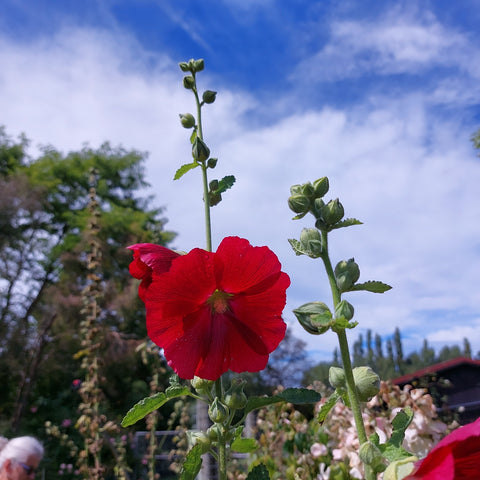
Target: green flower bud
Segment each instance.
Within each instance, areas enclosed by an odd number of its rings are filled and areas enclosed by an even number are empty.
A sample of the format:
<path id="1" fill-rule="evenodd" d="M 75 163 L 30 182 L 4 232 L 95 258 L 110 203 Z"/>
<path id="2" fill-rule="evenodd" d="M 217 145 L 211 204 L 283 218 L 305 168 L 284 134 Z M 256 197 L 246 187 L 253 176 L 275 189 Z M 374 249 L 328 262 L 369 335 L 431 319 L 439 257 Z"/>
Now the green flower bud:
<path id="1" fill-rule="evenodd" d="M 298 184 L 297 184 L 290 186 L 290 191 L 291 195 L 301 195 L 302 193 L 302 185 Z"/>
<path id="2" fill-rule="evenodd" d="M 313 187 L 315 196 L 318 198 L 322 197 L 328 192 L 329 188 L 329 182 L 327 177 L 323 177 L 313 182 Z"/>
<path id="3" fill-rule="evenodd" d="M 322 210 L 325 205 L 324 201 L 320 198 L 316 198 L 313 203 L 312 210 L 312 212 L 316 219 L 320 219 Z M 325 225 L 323 221 L 322 220 L 322 225 Z"/>
<path id="4" fill-rule="evenodd" d="M 322 302 L 310 302 L 292 311 L 303 328 L 308 332 L 312 334 L 317 335 L 324 333 L 330 328 L 332 319 L 332 314 L 327 305 Z"/>
<path id="5" fill-rule="evenodd" d="M 192 155 L 194 159 L 198 162 L 203 162 L 207 160 L 210 154 L 210 151 L 206 144 L 197 136 L 194 141 L 193 145 L 192 146 Z"/>
<path id="6" fill-rule="evenodd" d="M 246 381 L 242 379 L 238 378 L 233 378 L 230 387 L 225 394 L 224 401 L 225 405 L 231 409 L 236 410 L 242 409 L 246 406 L 247 402 L 247 397 L 243 391 Z"/>
<path id="7" fill-rule="evenodd" d="M 343 369 L 339 367 L 332 366 L 329 370 L 329 382 L 332 387 L 336 389 L 337 388 L 344 389 L 346 388 L 345 379 L 345 373 Z"/>
<path id="8" fill-rule="evenodd" d="M 216 179 L 215 179 L 209 182 L 209 190 L 213 192 L 214 191 L 218 190 L 219 186 L 219 181 Z"/>
<path id="9" fill-rule="evenodd" d="M 312 197 L 314 193 L 314 189 L 311 183 L 309 182 L 304 184 L 301 187 L 301 193 L 306 196 L 311 197 Z"/>
<path id="10" fill-rule="evenodd" d="M 197 72 L 202 71 L 204 68 L 204 59 L 200 59 L 196 60 L 191 60 L 192 64 L 192 71 Z"/>
<path id="11" fill-rule="evenodd" d="M 180 69 L 184 72 L 186 72 L 190 71 L 190 70 L 189 66 L 187 62 L 180 62 L 179 65 Z"/>
<path id="12" fill-rule="evenodd" d="M 353 318 L 354 314 L 354 308 L 350 303 L 345 300 L 343 300 L 336 306 L 335 311 L 335 318 L 339 318 L 343 317 L 347 320 L 351 320 Z"/>
<path id="13" fill-rule="evenodd" d="M 207 162 L 207 166 L 210 168 L 215 168 L 217 164 L 218 160 L 217 158 L 209 158 Z"/>
<path id="14" fill-rule="evenodd" d="M 410 456 L 402 459 L 391 462 L 387 467 L 383 474 L 383 480 L 402 480 L 412 473 L 415 467 L 415 464 L 418 460 L 418 458 L 414 456 Z"/>
<path id="15" fill-rule="evenodd" d="M 300 237 L 300 242 L 305 250 L 309 252 L 309 256 L 313 258 L 317 258 L 321 256 L 322 252 L 322 241 L 320 233 L 317 229 L 309 228 L 303 228 Z"/>
<path id="16" fill-rule="evenodd" d="M 343 260 L 339 262 L 336 266 L 334 271 L 337 285 L 341 293 L 342 292 L 349 290 L 360 277 L 360 271 L 358 266 L 352 258 L 347 261 Z"/>
<path id="17" fill-rule="evenodd" d="M 194 377 L 190 382 L 192 386 L 197 392 L 198 394 L 203 395 L 209 395 L 212 391 L 215 382 L 213 381 L 200 378 L 201 377 L 194 376 Z"/>
<path id="18" fill-rule="evenodd" d="M 212 426 L 208 428 L 206 433 L 209 439 L 213 442 L 219 441 L 218 440 L 219 436 L 218 425 L 212 425 Z"/>
<path id="19" fill-rule="evenodd" d="M 293 195 L 288 198 L 288 203 L 289 207 L 293 212 L 298 213 L 306 213 L 308 210 L 310 205 L 310 201 L 309 200 L 306 196 L 297 194 Z"/>
<path id="20" fill-rule="evenodd" d="M 195 119 L 192 114 L 188 113 L 184 114 L 181 114 L 179 115 L 181 124 L 185 128 L 191 128 L 195 126 Z"/>
<path id="21" fill-rule="evenodd" d="M 321 215 L 324 222 L 328 225 L 334 225 L 342 219 L 344 215 L 344 210 L 343 206 L 337 198 L 328 202 L 322 209 Z"/>
<path id="22" fill-rule="evenodd" d="M 199 445 L 201 446 L 201 450 L 202 454 L 207 452 L 210 448 L 211 444 L 211 439 L 203 432 L 198 432 L 187 430 L 187 435 L 189 442 L 192 446 Z"/>
<path id="23" fill-rule="evenodd" d="M 209 90 L 207 90 L 203 93 L 202 98 L 203 102 L 206 104 L 211 104 L 215 102 L 217 92 Z"/>
<path id="24" fill-rule="evenodd" d="M 188 75 L 183 78 L 183 84 L 186 89 L 193 89 L 195 85 L 195 80 L 193 76 L 189 75 Z"/>
<path id="25" fill-rule="evenodd" d="M 218 398 L 215 398 L 211 405 L 209 406 L 208 413 L 210 419 L 215 423 L 222 423 L 227 419 L 229 415 L 229 411 L 228 407 L 221 402 Z"/>
<path id="26" fill-rule="evenodd" d="M 371 368 L 366 366 L 358 367 L 353 369 L 354 380 L 359 400 L 363 402 L 367 402 L 372 398 L 379 392 L 380 388 L 380 378 Z"/>
<path id="27" fill-rule="evenodd" d="M 360 458 L 364 464 L 371 466 L 373 470 L 377 473 L 384 471 L 386 467 L 384 463 L 384 458 L 381 452 L 377 446 L 372 443 L 367 441 L 360 446 L 359 455 Z"/>

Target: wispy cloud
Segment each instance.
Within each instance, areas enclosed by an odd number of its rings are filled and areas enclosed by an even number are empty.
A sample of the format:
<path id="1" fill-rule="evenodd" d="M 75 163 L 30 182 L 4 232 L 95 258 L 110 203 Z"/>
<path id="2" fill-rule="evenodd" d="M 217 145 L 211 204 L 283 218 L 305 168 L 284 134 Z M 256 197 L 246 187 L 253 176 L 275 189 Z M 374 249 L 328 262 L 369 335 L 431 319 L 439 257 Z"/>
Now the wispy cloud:
<path id="1" fill-rule="evenodd" d="M 296 77 L 307 77 L 309 81 L 333 81 L 364 76 L 406 74 L 419 76 L 426 70 L 436 67 L 455 67 L 476 72 L 476 67 L 470 67 L 467 60 L 468 52 L 474 50 L 467 37 L 456 31 L 441 24 L 428 9 L 415 9 L 405 8 L 405 4 L 400 4 L 376 19 L 364 21 L 348 19 L 334 21 L 330 26 L 330 34 L 327 41 L 308 62 L 299 65 Z"/>

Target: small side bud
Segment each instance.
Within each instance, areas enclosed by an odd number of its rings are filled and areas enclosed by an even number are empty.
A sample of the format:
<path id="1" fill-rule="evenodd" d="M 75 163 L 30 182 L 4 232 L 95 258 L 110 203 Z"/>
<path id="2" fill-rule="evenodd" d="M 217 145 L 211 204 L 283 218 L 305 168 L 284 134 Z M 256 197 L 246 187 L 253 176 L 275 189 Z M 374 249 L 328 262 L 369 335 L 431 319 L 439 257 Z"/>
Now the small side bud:
<path id="1" fill-rule="evenodd" d="M 203 93 L 202 98 L 203 102 L 206 104 L 211 104 L 215 102 L 217 92 L 209 90 L 207 90 Z"/>
<path id="2" fill-rule="evenodd" d="M 343 317 L 347 320 L 351 320 L 353 318 L 354 314 L 354 308 L 348 301 L 344 300 L 343 300 L 336 306 L 335 311 L 335 318 L 339 318 Z"/>
<path id="3" fill-rule="evenodd" d="M 189 66 L 187 62 L 180 62 L 179 65 L 180 69 L 184 72 L 186 72 L 190 71 L 190 70 Z"/>
<path id="4" fill-rule="evenodd" d="M 203 70 L 204 70 L 204 59 L 199 59 L 197 60 L 193 60 L 192 63 L 192 67 L 194 72 L 199 72 Z"/>
<path id="5" fill-rule="evenodd" d="M 209 158 L 207 162 L 207 166 L 210 168 L 215 168 L 217 164 L 218 160 L 217 158 Z"/>
<path id="6" fill-rule="evenodd" d="M 192 146 L 192 155 L 194 159 L 198 162 L 204 162 L 209 158 L 210 152 L 210 151 L 206 144 L 197 136 L 194 141 L 193 145 Z"/>
<path id="7" fill-rule="evenodd" d="M 237 410 L 242 409 L 246 406 L 247 402 L 247 398 L 243 390 L 246 382 L 244 379 L 238 378 L 233 378 L 232 382 L 230 387 L 225 394 L 224 402 L 226 406 L 233 410 Z"/>
<path id="8" fill-rule="evenodd" d="M 293 212 L 298 213 L 304 213 L 308 211 L 310 203 L 309 199 L 306 196 L 298 194 L 297 195 L 293 195 L 288 198 L 288 203 L 289 207 Z"/>
<path id="9" fill-rule="evenodd" d="M 223 423 L 227 419 L 229 415 L 229 411 L 228 407 L 221 402 L 218 398 L 215 398 L 208 410 L 208 414 L 210 419 L 215 423 Z"/>
<path id="10" fill-rule="evenodd" d="M 311 228 L 303 228 L 300 237 L 300 242 L 307 253 L 308 251 L 310 257 L 316 258 L 320 257 L 322 253 L 322 241 L 320 233 L 317 229 Z"/>
<path id="11" fill-rule="evenodd" d="M 360 272 L 358 264 L 352 258 L 347 261 L 343 260 L 337 263 L 334 273 L 335 275 L 337 286 L 342 293 L 350 289 L 359 278 L 360 276 Z"/>
<path id="12" fill-rule="evenodd" d="M 201 450 L 202 454 L 209 451 L 211 445 L 211 441 L 209 437 L 203 432 L 187 431 L 187 436 L 189 441 L 192 446 L 199 445 L 201 446 Z"/>
<path id="13" fill-rule="evenodd" d="M 324 201 L 320 198 L 316 198 L 313 203 L 312 210 L 312 212 L 316 219 L 320 219 L 323 225 L 325 225 L 323 221 L 324 220 L 321 220 L 321 214 L 322 210 L 325 205 Z"/>
<path id="14" fill-rule="evenodd" d="M 329 382 L 332 387 L 336 389 L 338 388 L 342 389 L 346 389 L 345 378 L 345 373 L 343 369 L 339 367 L 332 366 L 329 370 Z"/>
<path id="15" fill-rule="evenodd" d="M 195 125 L 195 119 L 193 115 L 189 113 L 185 113 L 187 114 L 179 114 L 180 120 L 181 123 L 183 127 L 188 129 L 194 127 Z"/>
<path id="16" fill-rule="evenodd" d="M 368 465 L 377 473 L 384 471 L 386 467 L 384 463 L 384 458 L 381 452 L 377 446 L 372 443 L 367 441 L 360 446 L 359 455 L 360 458 L 364 464 Z"/>
<path id="17" fill-rule="evenodd" d="M 191 381 L 191 383 L 192 387 L 196 390 L 198 394 L 203 395 L 209 395 L 212 391 L 214 384 L 214 382 L 210 380 L 203 379 L 199 377 L 195 376 Z"/>
<path id="18" fill-rule="evenodd" d="M 367 402 L 372 398 L 379 392 L 380 388 L 380 378 L 371 368 L 366 366 L 358 367 L 353 369 L 353 373 L 355 384 L 357 391 L 359 400 L 363 402 Z"/>
<path id="19" fill-rule="evenodd" d="M 320 198 L 322 197 L 328 192 L 329 188 L 329 182 L 327 177 L 323 177 L 313 182 L 313 186 L 314 192 L 316 198 Z"/>
<path id="20" fill-rule="evenodd" d="M 316 335 L 324 334 L 330 327 L 329 323 L 332 319 L 332 314 L 327 305 L 322 302 L 309 302 L 292 311 L 301 325 L 307 332 Z"/>
<path id="21" fill-rule="evenodd" d="M 309 197 L 313 196 L 314 192 L 314 189 L 311 183 L 309 181 L 301 186 L 301 193 L 306 196 Z"/>
<path id="22" fill-rule="evenodd" d="M 186 89 L 193 89 L 195 86 L 195 80 L 193 76 L 189 75 L 188 75 L 183 78 L 183 84 Z"/>
<path id="23" fill-rule="evenodd" d="M 334 225 L 342 219 L 344 215 L 344 206 L 340 203 L 339 199 L 335 199 L 328 202 L 322 209 L 321 215 L 324 222 L 328 225 Z"/>
<path id="24" fill-rule="evenodd" d="M 302 193 L 302 185 L 298 184 L 297 184 L 290 186 L 290 194 L 293 195 L 301 195 Z"/>
<path id="25" fill-rule="evenodd" d="M 391 462 L 387 467 L 383 474 L 383 480 L 402 480 L 412 473 L 415 467 L 415 463 L 418 462 L 418 458 L 414 456 L 410 456 L 402 459 Z"/>

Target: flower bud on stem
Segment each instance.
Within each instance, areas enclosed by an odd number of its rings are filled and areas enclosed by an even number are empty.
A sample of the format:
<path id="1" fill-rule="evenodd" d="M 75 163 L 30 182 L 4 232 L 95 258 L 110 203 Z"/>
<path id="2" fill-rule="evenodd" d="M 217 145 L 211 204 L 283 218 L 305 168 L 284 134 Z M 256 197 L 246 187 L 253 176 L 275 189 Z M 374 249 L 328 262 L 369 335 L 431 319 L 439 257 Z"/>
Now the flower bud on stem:
<path id="1" fill-rule="evenodd" d="M 347 392 L 351 407 L 358 436 L 360 445 L 362 445 L 367 442 L 367 437 L 360 406 L 360 402 L 358 396 L 358 392 L 355 383 L 352 365 L 351 362 L 348 342 L 345 329 L 341 329 L 336 332 L 338 339 L 343 366 L 345 377 L 345 381 Z M 333 299 L 334 307 L 337 308 L 341 301 L 341 294 L 336 281 L 335 275 L 329 255 L 328 250 L 328 232 L 324 229 L 321 233 L 322 239 L 322 257 L 330 285 Z M 365 470 L 365 476 L 366 480 L 375 480 L 376 476 L 370 465 L 364 464 Z"/>

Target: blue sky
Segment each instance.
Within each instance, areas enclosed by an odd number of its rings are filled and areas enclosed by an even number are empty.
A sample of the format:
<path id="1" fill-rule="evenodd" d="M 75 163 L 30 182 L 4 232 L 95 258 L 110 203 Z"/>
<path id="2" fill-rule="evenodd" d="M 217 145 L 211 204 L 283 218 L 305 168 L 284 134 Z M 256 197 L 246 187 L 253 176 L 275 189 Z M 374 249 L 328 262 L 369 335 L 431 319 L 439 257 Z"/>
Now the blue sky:
<path id="1" fill-rule="evenodd" d="M 351 337 L 369 328 L 387 338 L 399 326 L 407 352 L 420 348 L 425 336 L 433 347 L 458 344 L 467 336 L 476 352 L 480 350 L 480 198 L 480 161 L 469 139 L 480 126 L 480 11 L 477 0 L 402 1 L 228 0 L 206 1 L 2 0 L 0 11 L 0 120 L 11 136 L 24 132 L 32 141 L 32 154 L 40 144 L 50 144 L 63 151 L 78 149 L 86 142 L 95 148 L 105 141 L 149 152 L 146 168 L 157 205 L 164 206 L 169 229 L 179 232 L 174 247 L 185 250 L 204 245 L 200 178 L 195 171 L 176 182 L 172 180 L 176 167 L 190 160 L 188 133 L 178 124 L 178 114 L 193 110 L 193 98 L 182 88 L 178 61 L 204 57 L 207 70 L 199 75 L 200 88 L 219 91 L 216 103 L 204 110 L 204 134 L 214 156 L 219 156 L 218 177 L 234 173 L 238 182 L 213 212 L 214 244 L 226 235 L 241 235 L 257 245 L 270 245 L 293 280 L 284 317 L 295 334 L 305 340 L 314 359 L 330 359 L 336 341 L 332 334 L 311 338 L 296 325 L 291 309 L 311 300 L 331 301 L 320 261 L 294 256 L 286 239 L 298 237 L 302 228 L 312 226 L 307 219 L 294 222 L 286 204 L 290 185 L 328 175 L 331 185 L 330 198 L 340 197 L 348 216 L 362 220 L 364 225 L 333 233 L 330 243 L 333 262 L 354 257 L 361 267 L 361 281 L 380 279 L 395 287 L 386 294 L 351 293 L 347 298 L 355 307 L 359 327 Z"/>

